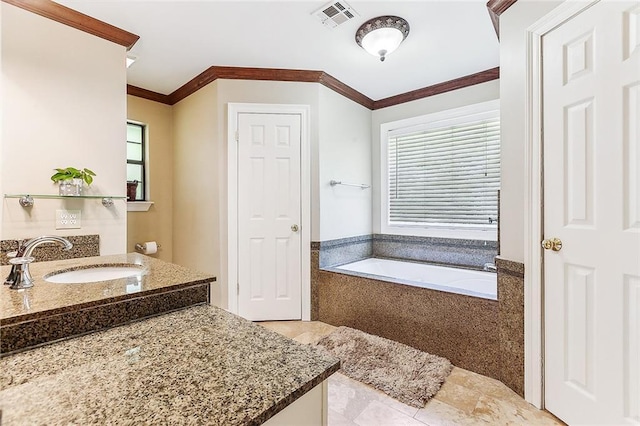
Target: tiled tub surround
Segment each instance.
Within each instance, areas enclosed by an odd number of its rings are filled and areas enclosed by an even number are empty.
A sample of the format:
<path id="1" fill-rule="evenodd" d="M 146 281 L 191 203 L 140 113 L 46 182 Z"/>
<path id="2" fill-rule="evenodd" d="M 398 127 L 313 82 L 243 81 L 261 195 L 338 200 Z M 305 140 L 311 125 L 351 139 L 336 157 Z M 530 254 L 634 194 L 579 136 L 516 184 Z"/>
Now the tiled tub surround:
<path id="1" fill-rule="evenodd" d="M 321 268 L 324 243 L 312 243 L 311 260 L 312 320 L 319 320 L 336 326 L 345 325 L 398 341 L 435 354 L 447 357 L 456 365 L 500 380 L 519 394 L 523 395 L 524 375 L 524 265 L 498 257 L 494 259 L 497 266 L 498 300 L 484 300 L 467 296 L 385 282 L 373 277 L 352 276 L 329 267 Z M 471 246 L 479 249 L 473 257 L 477 263 L 472 269 L 476 269 L 485 263 L 493 262 L 497 243 L 474 242 Z M 387 236 L 374 235 L 372 239 L 372 255 L 381 255 L 380 242 Z M 386 244 L 386 249 L 397 243 Z"/>
<path id="2" fill-rule="evenodd" d="M 482 269 L 485 263 L 492 263 L 497 251 L 498 243 L 493 241 L 465 240 L 421 237 L 394 235 L 372 234 L 311 243 L 311 320 L 319 320 L 319 286 L 318 273 L 320 269 L 333 270 L 333 267 L 373 257 L 400 260 L 421 261 L 430 263 L 474 269 Z"/>
<path id="3" fill-rule="evenodd" d="M 99 243 L 100 245 L 99 235 L 85 235 L 81 236 L 65 236 L 74 246 L 69 250 L 64 250 L 60 245 L 53 243 L 45 243 L 36 247 L 32 255 L 36 258 L 35 262 L 70 259 L 77 258 L 99 256 Z M 7 253 L 18 250 L 19 242 L 27 242 L 30 238 L 22 240 L 4 240 L 0 241 L 0 265 L 9 265 Z"/>
<path id="4" fill-rule="evenodd" d="M 302 345 L 213 306 L 199 306 L 12 355 L 0 359 L 0 367 L 4 373 L 0 385 L 0 407 L 5 424 L 104 424 L 205 424 L 230 426 L 261 424 L 329 377 L 339 369 L 339 361 L 308 345 Z"/>
<path id="5" fill-rule="evenodd" d="M 521 396 L 524 397 L 524 264 L 508 260 L 497 256 L 496 261 L 498 281 L 499 317 L 499 334 L 501 354 L 503 362 L 499 379 Z"/>
<path id="6" fill-rule="evenodd" d="M 427 352 L 448 358 L 456 366 L 498 379 L 500 375 L 500 348 L 498 330 L 498 317 L 499 309 L 497 301 L 394 283 L 368 278 L 321 270 L 318 273 L 318 320 L 336 326 L 344 325 L 403 343 Z"/>
<path id="7" fill-rule="evenodd" d="M 439 264 L 481 269 L 485 263 L 493 263 L 493 259 L 497 254 L 497 241 L 453 239 L 380 234 L 373 234 L 372 249 L 374 257 L 401 259 Z"/>
<path id="8" fill-rule="evenodd" d="M 373 255 L 373 235 L 364 235 L 320 242 L 312 242 L 312 250 L 319 250 L 320 254 L 319 262 L 320 268 L 328 267 L 352 262 L 372 257 Z"/>
<path id="9" fill-rule="evenodd" d="M 29 266 L 35 282 L 33 287 L 25 290 L 12 290 L 4 284 L 0 290 L 0 330 L 2 334 L 0 352 L 4 354 L 47 342 L 90 332 L 170 311 L 209 302 L 209 283 L 215 281 L 215 277 L 197 272 L 137 253 L 34 263 Z M 109 265 L 132 264 L 140 265 L 144 271 L 141 276 L 89 283 L 73 284 L 62 284 L 46 282 L 43 277 L 55 271 L 81 269 L 94 265 Z M 11 266 L 2 266 L 0 272 L 4 278 L 9 272 Z"/>
<path id="10" fill-rule="evenodd" d="M 494 241 L 482 240 L 470 240 L 379 234 L 373 234 L 312 243 L 312 250 L 319 250 L 319 267 L 324 268 L 349 263 L 372 257 L 415 261 L 477 269 L 482 269 L 485 263 L 493 263 L 494 258 L 497 254 L 498 243 Z"/>

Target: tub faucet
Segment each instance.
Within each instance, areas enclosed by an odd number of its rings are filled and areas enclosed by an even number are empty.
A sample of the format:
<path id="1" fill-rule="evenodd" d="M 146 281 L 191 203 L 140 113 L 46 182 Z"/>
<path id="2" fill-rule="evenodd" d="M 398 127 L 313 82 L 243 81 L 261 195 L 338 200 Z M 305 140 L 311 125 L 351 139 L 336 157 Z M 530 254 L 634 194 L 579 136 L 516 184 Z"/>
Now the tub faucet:
<path id="1" fill-rule="evenodd" d="M 29 270 L 29 266 L 35 259 L 32 255 L 34 249 L 43 243 L 52 242 L 58 243 L 64 247 L 64 251 L 73 248 L 73 244 L 64 238 L 56 236 L 41 236 L 32 239 L 20 246 L 16 252 L 7 254 L 10 258 L 9 262 L 12 266 L 12 268 L 4 283 L 4 284 L 9 285 L 11 289 L 23 289 L 33 287 L 33 280 Z"/>
<path id="2" fill-rule="evenodd" d="M 487 262 L 489 263 L 485 263 L 483 267 L 483 270 L 489 272 L 497 272 L 497 266 L 493 263 Z"/>

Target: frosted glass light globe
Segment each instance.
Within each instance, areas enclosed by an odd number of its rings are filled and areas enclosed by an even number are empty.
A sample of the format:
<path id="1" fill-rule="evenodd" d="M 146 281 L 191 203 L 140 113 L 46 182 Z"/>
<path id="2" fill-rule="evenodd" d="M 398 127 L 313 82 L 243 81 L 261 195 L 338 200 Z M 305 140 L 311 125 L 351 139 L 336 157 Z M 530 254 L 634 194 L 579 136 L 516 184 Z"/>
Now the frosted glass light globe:
<path id="1" fill-rule="evenodd" d="M 362 40 L 362 47 L 369 53 L 375 56 L 379 56 L 381 61 L 384 61 L 386 56 L 396 50 L 403 40 L 403 35 L 401 31 L 395 28 L 382 28 L 369 32 Z"/>

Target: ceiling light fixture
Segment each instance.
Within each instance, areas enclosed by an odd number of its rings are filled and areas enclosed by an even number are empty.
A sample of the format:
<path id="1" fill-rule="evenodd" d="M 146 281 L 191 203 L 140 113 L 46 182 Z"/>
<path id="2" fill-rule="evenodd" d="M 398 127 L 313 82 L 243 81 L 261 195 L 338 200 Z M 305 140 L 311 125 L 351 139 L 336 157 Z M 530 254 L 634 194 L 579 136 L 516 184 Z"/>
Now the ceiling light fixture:
<path id="1" fill-rule="evenodd" d="M 360 26 L 356 33 L 356 41 L 358 45 L 371 54 L 380 58 L 380 61 L 384 61 L 387 55 L 397 49 L 404 39 L 408 36 L 410 28 L 408 23 L 405 19 L 395 16 L 381 16 L 369 20 Z"/>

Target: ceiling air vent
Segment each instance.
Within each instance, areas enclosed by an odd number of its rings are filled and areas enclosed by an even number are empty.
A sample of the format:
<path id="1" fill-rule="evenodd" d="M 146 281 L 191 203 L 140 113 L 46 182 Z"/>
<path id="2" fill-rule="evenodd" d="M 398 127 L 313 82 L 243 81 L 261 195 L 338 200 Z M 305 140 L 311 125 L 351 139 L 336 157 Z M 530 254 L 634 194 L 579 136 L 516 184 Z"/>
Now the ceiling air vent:
<path id="1" fill-rule="evenodd" d="M 334 28 L 353 18 L 359 14 L 343 0 L 335 2 L 331 2 L 325 5 L 315 12 L 313 14 L 319 18 L 322 24 L 330 28 Z"/>

